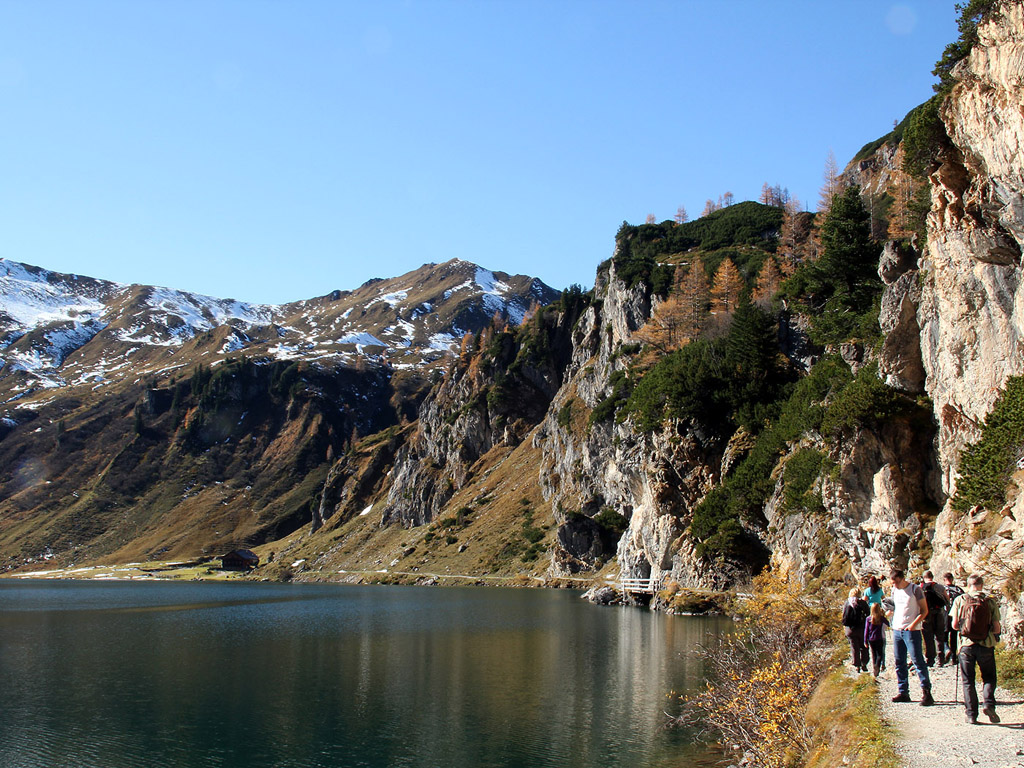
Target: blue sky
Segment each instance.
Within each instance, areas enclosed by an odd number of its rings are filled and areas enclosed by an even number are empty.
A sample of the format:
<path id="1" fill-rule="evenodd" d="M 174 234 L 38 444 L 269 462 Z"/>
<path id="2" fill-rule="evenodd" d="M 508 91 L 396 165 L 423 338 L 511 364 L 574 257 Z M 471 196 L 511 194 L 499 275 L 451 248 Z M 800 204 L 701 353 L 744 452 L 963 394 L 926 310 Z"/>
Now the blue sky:
<path id="1" fill-rule="evenodd" d="M 731 190 L 737 200 L 756 199 L 764 182 L 782 184 L 813 210 L 830 148 L 841 165 L 931 94 L 933 63 L 956 34 L 954 0 L 662 1 L 491 0 L 313 1 L 0 0 L 0 256 L 62 271 L 269 303 L 308 298 L 458 256 L 495 270 L 536 275 L 555 287 L 592 284 L 596 265 L 609 256 L 620 222 L 671 218 L 680 204 L 697 218 L 706 200 Z"/>

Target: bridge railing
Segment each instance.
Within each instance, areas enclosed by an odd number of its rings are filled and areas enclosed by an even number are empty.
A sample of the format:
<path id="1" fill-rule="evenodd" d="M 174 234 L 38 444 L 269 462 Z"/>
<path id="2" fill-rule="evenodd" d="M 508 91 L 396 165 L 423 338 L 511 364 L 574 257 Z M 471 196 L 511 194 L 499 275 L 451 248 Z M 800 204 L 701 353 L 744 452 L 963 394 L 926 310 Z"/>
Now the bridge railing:
<path id="1" fill-rule="evenodd" d="M 629 578 L 625 579 L 621 579 L 619 583 L 621 591 L 625 593 L 645 594 L 649 594 L 653 595 L 656 591 L 658 586 L 658 580 L 651 578 Z"/>

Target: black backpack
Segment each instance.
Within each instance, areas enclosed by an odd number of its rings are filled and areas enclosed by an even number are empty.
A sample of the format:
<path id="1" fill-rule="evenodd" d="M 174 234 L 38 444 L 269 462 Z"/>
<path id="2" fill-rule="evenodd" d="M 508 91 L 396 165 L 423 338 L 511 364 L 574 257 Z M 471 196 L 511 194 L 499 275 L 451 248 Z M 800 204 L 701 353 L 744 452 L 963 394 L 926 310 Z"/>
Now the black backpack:
<path id="1" fill-rule="evenodd" d="M 844 604 L 843 617 L 843 626 L 854 627 L 862 626 L 869 613 L 866 602 L 858 598 L 856 603 L 853 607 L 848 602 Z"/>
<path id="2" fill-rule="evenodd" d="M 927 582 L 922 585 L 929 611 L 933 612 L 947 607 L 946 601 L 944 600 L 940 591 L 941 587 L 935 582 Z"/>
<path id="3" fill-rule="evenodd" d="M 966 594 L 960 613 L 960 635 L 976 642 L 983 641 L 988 637 L 992 626 L 993 614 L 990 602 L 990 598 L 982 593 L 977 595 Z"/>

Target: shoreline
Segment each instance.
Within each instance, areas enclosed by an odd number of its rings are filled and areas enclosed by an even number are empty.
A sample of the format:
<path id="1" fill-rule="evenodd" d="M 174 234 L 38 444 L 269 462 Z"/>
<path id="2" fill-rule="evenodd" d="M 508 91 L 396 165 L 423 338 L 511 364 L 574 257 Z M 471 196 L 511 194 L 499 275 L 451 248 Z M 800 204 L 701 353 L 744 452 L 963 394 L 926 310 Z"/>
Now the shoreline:
<path id="1" fill-rule="evenodd" d="M 211 561 L 159 561 L 107 565 L 73 566 L 29 571 L 11 571 L 0 575 L 0 579 L 16 580 L 143 581 L 239 581 L 266 583 L 323 583 L 440 586 L 473 585 L 563 589 L 568 588 L 585 589 L 596 584 L 615 583 L 586 577 L 551 578 L 526 574 L 508 575 L 483 575 L 412 571 L 396 571 L 388 569 L 368 570 L 341 570 L 329 572 L 310 570 L 299 570 L 289 579 L 270 578 L 255 571 L 223 570 Z"/>

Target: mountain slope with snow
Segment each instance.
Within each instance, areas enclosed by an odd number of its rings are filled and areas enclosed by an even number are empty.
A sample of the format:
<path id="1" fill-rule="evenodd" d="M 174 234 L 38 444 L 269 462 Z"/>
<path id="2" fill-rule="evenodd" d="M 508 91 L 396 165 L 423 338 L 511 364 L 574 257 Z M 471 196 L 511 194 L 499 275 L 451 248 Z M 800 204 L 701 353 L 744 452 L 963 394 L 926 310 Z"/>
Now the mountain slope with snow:
<path id="1" fill-rule="evenodd" d="M 428 264 L 401 277 L 373 280 L 353 291 L 336 291 L 313 299 L 280 305 L 253 304 L 158 287 L 129 285 L 51 271 L 0 258 L 0 404 L 16 401 L 20 407 L 54 389 L 80 386 L 97 387 L 198 364 L 213 365 L 228 356 L 241 354 L 257 358 L 314 361 L 324 365 L 353 365 L 358 361 L 384 363 L 396 368 L 426 366 L 452 353 L 465 333 L 476 333 L 497 316 L 517 325 L 532 306 L 552 302 L 559 294 L 535 278 L 496 273 L 458 259 L 440 265 Z"/>

